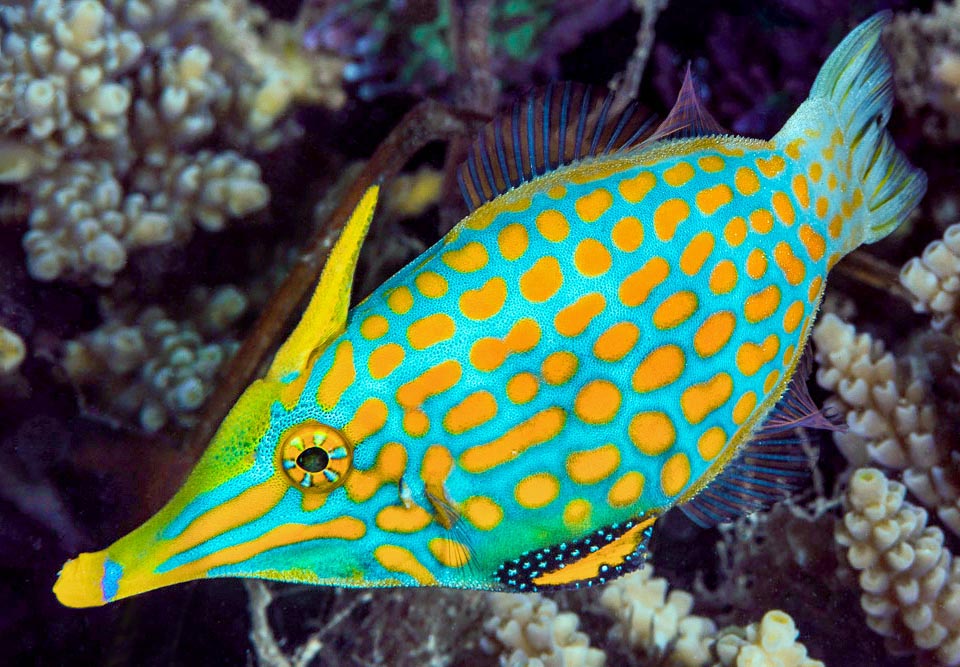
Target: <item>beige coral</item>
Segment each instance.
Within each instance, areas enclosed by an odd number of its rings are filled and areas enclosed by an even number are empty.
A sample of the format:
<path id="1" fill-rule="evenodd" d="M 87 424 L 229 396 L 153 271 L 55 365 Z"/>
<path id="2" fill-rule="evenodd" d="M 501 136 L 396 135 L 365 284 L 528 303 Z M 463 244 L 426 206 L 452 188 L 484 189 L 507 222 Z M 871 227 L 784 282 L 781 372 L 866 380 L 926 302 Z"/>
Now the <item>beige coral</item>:
<path id="1" fill-rule="evenodd" d="M 771 610 L 764 615 L 760 622 L 751 624 L 742 630 L 736 628 L 723 631 L 718 636 L 714 650 L 718 659 L 714 667 L 824 667 L 824 663 L 808 657 L 806 647 L 797 640 L 799 633 L 791 616 L 781 610 Z"/>
<path id="2" fill-rule="evenodd" d="M 858 469 L 851 477 L 844 500 L 845 513 L 836 530 L 836 541 L 847 549 L 847 558 L 851 566 L 860 572 L 861 602 L 869 627 L 891 641 L 893 648 L 906 645 L 933 652 L 941 664 L 951 666 L 960 665 L 960 564 L 944 546 L 944 533 L 937 527 L 927 526 L 926 512 L 904 500 L 906 489 L 902 484 L 887 479 L 879 469 Z"/>
<path id="3" fill-rule="evenodd" d="M 191 312 L 198 314 L 191 320 L 176 320 L 160 307 L 150 306 L 134 316 L 114 316 L 95 330 L 66 343 L 62 363 L 67 375 L 77 384 L 97 388 L 98 394 L 94 401 L 119 418 L 135 416 L 141 428 L 154 433 L 172 420 L 185 427 L 194 423 L 198 410 L 212 390 L 220 367 L 236 350 L 237 344 L 229 339 L 223 340 L 223 331 L 246 311 L 246 299 L 236 288 L 225 286 L 213 291 L 200 288 L 186 299 Z"/>
<path id="4" fill-rule="evenodd" d="M 687 667 L 702 667 L 710 663 L 710 648 L 716 628 L 712 620 L 690 614 L 695 600 L 690 593 L 680 590 L 670 590 L 666 579 L 653 576 L 653 568 L 648 564 L 641 569 L 614 580 L 604 588 L 600 602 L 618 620 L 613 632 L 616 637 L 641 650 L 648 656 L 665 656 L 666 664 Z"/>
<path id="5" fill-rule="evenodd" d="M 0 375 L 6 375 L 15 373 L 23 362 L 26 356 L 26 346 L 22 338 L 15 332 L 1 325 L 0 326 Z"/>
<path id="6" fill-rule="evenodd" d="M 58 154 L 71 147 L 77 147 L 90 139 L 111 142 L 122 140 L 125 135 L 131 92 L 123 77 L 143 54 L 143 43 L 135 32 L 121 28 L 112 14 L 98 0 L 36 0 L 28 10 L 19 6 L 2 9 L 6 27 L 0 51 L 0 128 L 9 135 L 15 134 L 25 143 L 42 143 L 46 152 Z"/>
<path id="7" fill-rule="evenodd" d="M 951 2 L 936 2 L 931 12 L 925 14 L 917 10 L 897 15 L 887 32 L 887 41 L 890 52 L 895 55 L 894 78 L 898 97 L 912 115 L 921 115 L 923 131 L 933 139 L 960 140 L 960 0 Z"/>
<path id="8" fill-rule="evenodd" d="M 848 431 L 834 433 L 834 441 L 853 466 L 863 466 L 872 462 L 903 472 L 904 484 L 928 507 L 935 508 L 940 519 L 955 533 L 960 535 L 960 487 L 946 447 L 937 442 L 936 434 L 936 411 L 923 382 L 885 350 L 883 343 L 866 333 L 857 333 L 853 326 L 828 313 L 816 324 L 812 335 L 819 365 L 816 378 L 821 387 L 833 392 L 826 405 L 845 417 Z"/>
<path id="9" fill-rule="evenodd" d="M 503 654 L 500 664 L 506 667 L 603 667 L 607 657 L 602 650 L 590 647 L 588 637 L 578 630 L 579 620 L 576 614 L 569 612 L 559 612 L 556 602 L 536 594 L 491 593 L 489 597 L 493 615 L 484 626 L 488 632 L 492 633 L 508 652 Z"/>

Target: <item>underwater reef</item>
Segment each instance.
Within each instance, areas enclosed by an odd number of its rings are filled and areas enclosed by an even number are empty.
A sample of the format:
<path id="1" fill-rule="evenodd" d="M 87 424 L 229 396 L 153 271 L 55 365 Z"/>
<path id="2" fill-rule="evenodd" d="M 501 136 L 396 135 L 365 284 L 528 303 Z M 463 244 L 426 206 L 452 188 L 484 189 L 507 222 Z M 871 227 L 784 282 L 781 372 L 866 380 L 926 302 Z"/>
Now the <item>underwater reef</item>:
<path id="1" fill-rule="evenodd" d="M 0 5 L 0 576 L 0 663 L 50 665 L 493 666 L 765 667 L 960 665 L 960 33 L 960 0 L 910 3 L 899 0 L 316 0 L 13 0 Z M 769 139 L 804 99 L 825 57 L 857 22 L 884 8 L 895 11 L 883 39 L 893 62 L 896 100 L 890 131 L 896 143 L 930 179 L 919 209 L 891 237 L 853 253 L 835 268 L 813 334 L 812 396 L 847 428 L 807 439 L 810 480 L 790 501 L 710 530 L 673 513 L 659 521 L 648 566 L 603 587 L 526 595 L 452 590 L 351 590 L 226 579 L 179 585 L 97 609 L 64 609 L 50 591 L 66 558 L 108 543 L 152 515 L 178 488 L 235 395 L 288 330 L 344 220 L 340 205 L 364 178 L 386 174 L 382 204 L 360 258 L 353 299 L 361 299 L 448 231 L 465 211 L 455 175 L 479 126 L 533 87 L 568 79 L 623 91 L 662 118 L 675 100 L 688 63 L 712 115 L 733 133 Z"/>

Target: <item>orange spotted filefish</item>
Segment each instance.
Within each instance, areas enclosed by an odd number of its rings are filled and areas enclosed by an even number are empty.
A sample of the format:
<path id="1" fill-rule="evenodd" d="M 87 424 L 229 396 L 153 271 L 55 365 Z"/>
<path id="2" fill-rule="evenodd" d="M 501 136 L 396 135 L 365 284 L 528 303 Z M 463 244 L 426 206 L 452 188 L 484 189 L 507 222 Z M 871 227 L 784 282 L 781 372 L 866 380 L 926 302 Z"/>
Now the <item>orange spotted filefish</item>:
<path id="1" fill-rule="evenodd" d="M 658 127 L 583 86 L 554 83 L 482 131 L 459 175 L 469 214 L 444 238 L 352 309 L 348 304 L 356 259 L 374 211 L 379 187 L 367 191 L 337 242 L 306 312 L 266 373 L 242 394 L 183 487 L 157 515 L 110 547 L 66 562 L 53 591 L 65 606 L 94 606 L 178 582 L 208 577 L 246 577 L 354 587 L 437 586 L 495 590 L 526 590 L 597 584 L 641 564 L 652 524 L 674 506 L 705 527 L 767 506 L 783 496 L 807 468 L 795 426 L 830 427 L 804 391 L 804 350 L 829 271 L 847 252 L 888 235 L 918 203 L 927 181 L 895 147 L 886 127 L 892 104 L 890 65 L 878 42 L 889 14 L 878 14 L 855 29 L 828 58 L 805 101 L 777 135 L 768 141 L 726 135 L 696 98 L 688 77 L 673 111 Z"/>

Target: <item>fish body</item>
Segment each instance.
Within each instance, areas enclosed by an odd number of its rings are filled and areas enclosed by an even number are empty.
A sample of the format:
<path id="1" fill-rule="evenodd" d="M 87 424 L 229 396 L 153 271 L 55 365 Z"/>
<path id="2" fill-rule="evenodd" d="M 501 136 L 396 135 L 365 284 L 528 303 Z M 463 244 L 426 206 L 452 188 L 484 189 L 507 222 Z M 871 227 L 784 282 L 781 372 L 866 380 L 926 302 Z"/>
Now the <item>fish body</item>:
<path id="1" fill-rule="evenodd" d="M 727 518 L 774 474 L 744 463 L 794 378 L 831 267 L 850 250 L 888 234 L 923 195 L 924 178 L 897 152 L 884 129 L 889 111 L 889 68 L 876 42 L 884 17 L 874 17 L 851 34 L 825 64 L 809 98 L 775 138 L 765 141 L 718 134 L 649 140 L 642 148 L 589 156 L 503 188 L 493 186 L 535 165 L 535 133 L 528 131 L 529 151 L 516 150 L 511 168 L 500 145 L 486 149 L 470 180 L 476 208 L 445 237 L 354 308 L 325 329 L 316 323 L 313 303 L 266 379 L 251 387 L 231 413 L 186 486 L 157 517 L 107 550 L 69 562 L 58 584 L 60 601 L 77 606 L 98 604 L 160 586 L 206 576 L 243 576 L 353 586 L 440 586 L 524 590 L 598 582 L 640 563 L 651 524 L 668 508 L 684 505 L 705 524 Z M 707 490 L 735 467 L 754 481 L 731 492 Z"/>

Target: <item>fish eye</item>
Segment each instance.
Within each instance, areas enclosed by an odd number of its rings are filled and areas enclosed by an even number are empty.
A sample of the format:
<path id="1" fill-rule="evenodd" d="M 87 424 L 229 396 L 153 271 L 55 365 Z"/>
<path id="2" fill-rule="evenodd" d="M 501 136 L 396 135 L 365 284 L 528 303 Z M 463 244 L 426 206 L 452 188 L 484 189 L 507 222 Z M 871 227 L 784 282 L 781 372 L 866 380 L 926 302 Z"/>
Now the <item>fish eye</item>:
<path id="1" fill-rule="evenodd" d="M 296 464 L 300 467 L 309 472 L 314 473 L 320 472 L 326 468 L 329 461 L 329 457 L 326 451 L 319 447 L 309 447 L 302 452 L 296 459 Z"/>
<path id="2" fill-rule="evenodd" d="M 342 485 L 352 467 L 353 453 L 353 446 L 339 430 L 315 421 L 311 421 L 292 426 L 280 439 L 277 452 L 278 458 L 278 465 L 290 485 L 305 493 L 326 493 Z"/>

